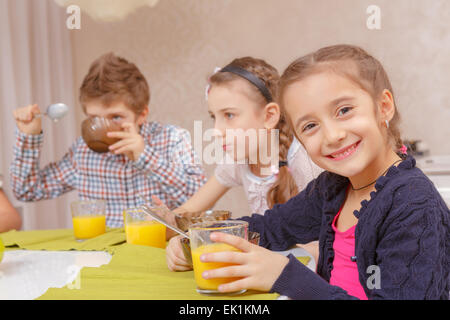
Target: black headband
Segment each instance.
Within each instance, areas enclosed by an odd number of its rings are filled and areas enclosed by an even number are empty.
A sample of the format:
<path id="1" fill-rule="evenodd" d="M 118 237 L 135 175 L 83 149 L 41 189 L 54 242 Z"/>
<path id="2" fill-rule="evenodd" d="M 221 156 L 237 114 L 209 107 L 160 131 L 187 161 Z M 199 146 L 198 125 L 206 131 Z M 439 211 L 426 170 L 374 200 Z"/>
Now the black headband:
<path id="1" fill-rule="evenodd" d="M 269 103 L 273 101 L 272 95 L 271 95 L 264 82 L 258 77 L 252 73 L 242 68 L 236 66 L 230 65 L 228 65 L 221 69 L 220 72 L 229 72 L 238 75 L 247 80 L 257 87 L 267 101 Z"/>
<path id="2" fill-rule="evenodd" d="M 286 161 L 279 161 L 279 168 L 280 168 L 284 166 L 288 166 L 288 162 Z"/>

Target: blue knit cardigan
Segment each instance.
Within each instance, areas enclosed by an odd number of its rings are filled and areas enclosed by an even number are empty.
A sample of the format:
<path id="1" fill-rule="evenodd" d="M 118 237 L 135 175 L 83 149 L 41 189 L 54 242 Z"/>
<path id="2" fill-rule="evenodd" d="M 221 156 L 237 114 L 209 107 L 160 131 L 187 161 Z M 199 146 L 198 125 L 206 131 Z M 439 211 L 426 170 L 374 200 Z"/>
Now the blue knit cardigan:
<path id="1" fill-rule="evenodd" d="M 414 158 L 409 156 L 396 167 L 392 166 L 385 175 L 378 179 L 369 201 L 362 201 L 360 210 L 355 210 L 354 214 L 358 221 L 355 231 L 355 256 L 360 280 L 368 299 L 449 299 L 450 241 L 450 211 L 431 181 L 416 167 Z M 296 244 L 319 240 L 319 257 L 316 274 L 290 255 L 288 263 L 272 287 L 271 292 L 276 292 L 294 299 L 357 299 L 341 288 L 328 284 L 333 266 L 334 252 L 333 248 L 334 234 L 331 224 L 344 200 L 349 179 L 329 172 L 323 172 L 318 178 L 310 182 L 304 190 L 284 204 L 275 206 L 265 212 L 264 216 L 255 214 L 250 217 L 239 218 L 249 222 L 249 229 L 261 233 L 260 245 L 269 249 L 279 251 L 286 250 Z"/>

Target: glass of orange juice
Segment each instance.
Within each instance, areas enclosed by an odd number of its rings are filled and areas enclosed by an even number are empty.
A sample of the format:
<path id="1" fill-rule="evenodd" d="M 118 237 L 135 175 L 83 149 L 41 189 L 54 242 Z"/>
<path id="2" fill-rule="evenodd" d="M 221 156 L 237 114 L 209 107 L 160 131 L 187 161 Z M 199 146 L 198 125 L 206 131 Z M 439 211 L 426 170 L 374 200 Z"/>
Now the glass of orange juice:
<path id="1" fill-rule="evenodd" d="M 227 251 L 241 251 L 227 244 L 214 242 L 210 238 L 211 232 L 222 232 L 248 239 L 248 223 L 244 221 L 235 221 L 227 220 L 225 221 L 212 221 L 197 223 L 189 227 L 190 242 L 194 275 L 197 286 L 197 291 L 202 294 L 213 295 L 224 295 L 218 289 L 219 285 L 237 280 L 237 278 L 217 278 L 205 279 L 201 276 L 204 271 L 229 266 L 234 264 L 223 262 L 201 262 L 200 256 L 205 253 Z M 226 293 L 226 295 L 243 293 L 245 290 L 232 293 Z"/>
<path id="2" fill-rule="evenodd" d="M 166 226 L 154 220 L 142 210 L 138 208 L 124 210 L 125 222 L 125 230 L 127 242 L 133 244 L 150 246 L 164 249 L 166 246 Z"/>
<path id="3" fill-rule="evenodd" d="M 87 201 L 76 201 L 71 203 L 71 209 L 73 226 L 75 238 L 79 240 L 83 240 L 92 238 L 105 233 L 106 229 L 106 216 L 105 212 L 106 206 L 106 200 L 89 200 Z"/>

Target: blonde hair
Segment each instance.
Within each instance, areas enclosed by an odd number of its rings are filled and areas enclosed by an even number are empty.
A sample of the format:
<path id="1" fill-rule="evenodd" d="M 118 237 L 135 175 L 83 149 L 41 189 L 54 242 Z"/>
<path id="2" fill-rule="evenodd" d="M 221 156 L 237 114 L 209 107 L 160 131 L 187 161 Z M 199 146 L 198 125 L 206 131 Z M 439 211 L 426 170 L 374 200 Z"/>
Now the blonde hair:
<path id="1" fill-rule="evenodd" d="M 312 74 L 325 71 L 331 71 L 344 76 L 360 86 L 362 89 L 370 94 L 374 102 L 379 99 L 385 89 L 389 90 L 395 102 L 393 89 L 386 72 L 380 62 L 361 48 L 356 46 L 341 44 L 322 48 L 296 60 L 287 67 L 280 79 L 278 97 L 281 104 L 283 104 L 282 99 L 286 88 L 293 83 L 301 80 Z M 399 128 L 400 117 L 398 112 L 396 112 L 389 123 L 388 134 L 389 142 L 396 153 L 403 145 Z"/>
<path id="2" fill-rule="evenodd" d="M 244 57 L 233 60 L 229 65 L 244 69 L 253 74 L 263 81 L 266 87 L 274 98 L 276 96 L 278 89 L 279 73 L 275 68 L 263 60 L 250 57 Z M 289 171 L 288 166 L 282 166 L 278 171 L 277 179 L 271 187 L 267 194 L 267 202 L 270 209 L 276 204 L 285 202 L 298 193 L 298 189 L 294 179 Z M 293 140 L 293 132 L 287 120 L 286 114 L 281 106 L 280 118 L 275 129 L 279 129 L 279 161 L 287 161 L 288 150 Z M 210 85 L 221 85 L 243 78 L 231 72 L 217 72 L 209 78 Z M 256 102 L 263 108 L 268 102 L 259 89 L 249 82 L 249 92 Z"/>

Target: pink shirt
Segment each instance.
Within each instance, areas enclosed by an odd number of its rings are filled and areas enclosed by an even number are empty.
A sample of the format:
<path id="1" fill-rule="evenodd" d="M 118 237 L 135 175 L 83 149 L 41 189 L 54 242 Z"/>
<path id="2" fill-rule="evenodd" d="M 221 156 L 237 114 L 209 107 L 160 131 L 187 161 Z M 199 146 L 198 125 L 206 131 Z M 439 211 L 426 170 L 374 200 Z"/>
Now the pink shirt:
<path id="1" fill-rule="evenodd" d="M 342 206 L 338 213 L 335 217 L 332 223 L 332 227 L 335 232 L 335 237 L 333 245 L 333 249 L 335 254 L 333 265 L 333 269 L 331 273 L 330 284 L 337 286 L 347 291 L 348 294 L 356 297 L 362 300 L 367 300 L 367 297 L 359 280 L 359 273 L 357 267 L 357 263 L 351 260 L 355 255 L 355 231 L 356 225 L 341 233 L 336 227 L 336 222 L 342 210 Z"/>

